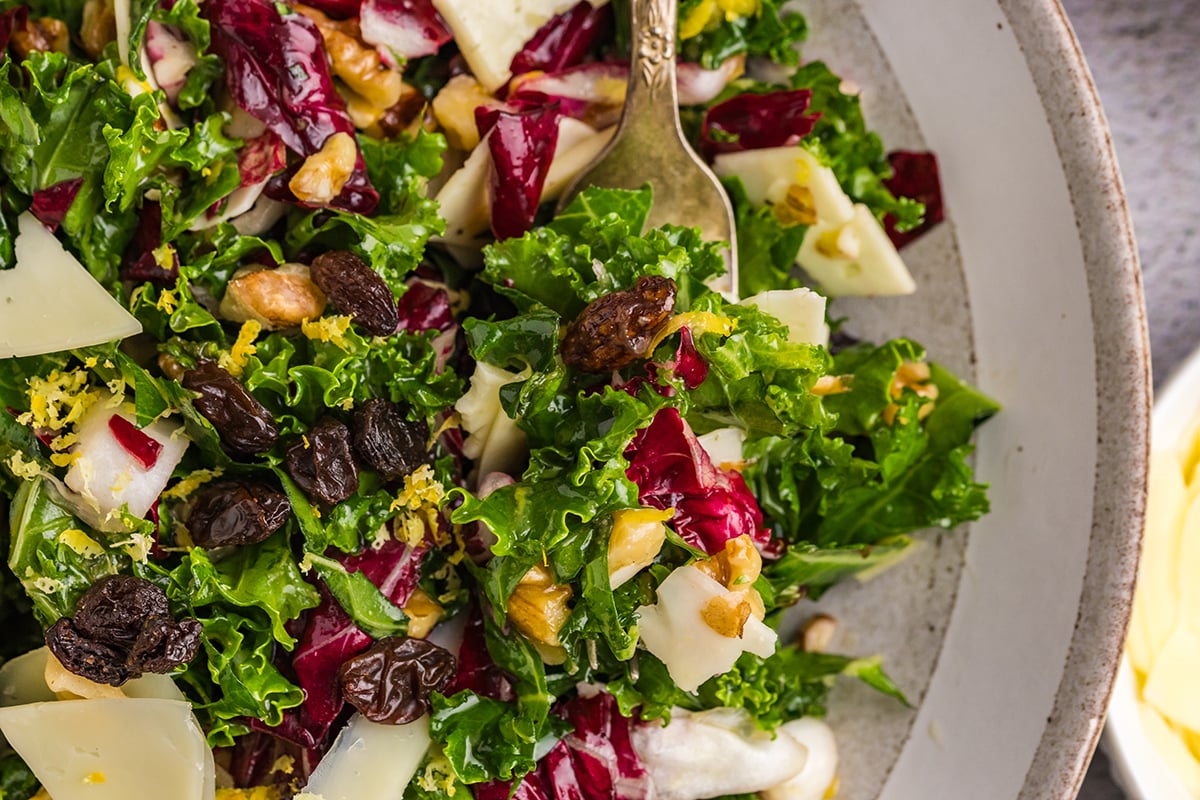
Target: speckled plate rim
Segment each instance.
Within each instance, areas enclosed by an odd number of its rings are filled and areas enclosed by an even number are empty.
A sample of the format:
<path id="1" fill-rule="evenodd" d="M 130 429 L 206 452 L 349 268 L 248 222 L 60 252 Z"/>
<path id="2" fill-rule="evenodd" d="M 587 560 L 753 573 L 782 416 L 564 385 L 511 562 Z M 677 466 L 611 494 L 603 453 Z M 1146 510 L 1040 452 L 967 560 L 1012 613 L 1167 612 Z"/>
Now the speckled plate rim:
<path id="1" fill-rule="evenodd" d="M 1131 219 L 1110 133 L 1091 74 L 1062 7 L 1056 0 L 1000 0 L 1000 4 L 1027 58 L 1064 167 L 1087 270 L 1096 351 L 1098 435 L 1092 532 L 1077 620 L 1053 708 L 1019 798 L 1075 798 L 1097 744 L 1120 661 L 1131 607 L 1145 508 L 1151 401 L 1150 356 L 1141 278 Z"/>
<path id="2" fill-rule="evenodd" d="M 910 800 L 916 787 L 939 796 L 1074 800 L 1101 732 L 1128 624 L 1144 514 L 1149 441 L 1150 363 L 1142 287 L 1131 223 L 1108 127 L 1088 68 L 1062 8 L 1056 0 L 941 0 L 899 5 L 892 0 L 860 0 L 866 17 L 894 69 L 933 150 L 946 157 L 947 206 L 956 211 L 974 323 L 981 385 L 997 394 L 1006 411 L 980 433 L 979 474 L 995 482 L 994 512 L 973 526 L 961 588 L 933 683 L 882 795 L 890 800 Z M 1010 280 L 1008 265 L 1025 258 L 1017 280 Z"/>

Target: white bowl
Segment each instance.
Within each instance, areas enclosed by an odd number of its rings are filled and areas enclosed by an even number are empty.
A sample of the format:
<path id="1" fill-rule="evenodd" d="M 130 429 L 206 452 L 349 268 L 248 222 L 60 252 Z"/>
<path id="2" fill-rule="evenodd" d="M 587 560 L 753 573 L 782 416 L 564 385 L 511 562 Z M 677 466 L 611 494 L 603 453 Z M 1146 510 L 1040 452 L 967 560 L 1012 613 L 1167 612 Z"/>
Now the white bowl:
<path id="1" fill-rule="evenodd" d="M 1133 800 L 1195 800 L 1193 796 L 1173 771 L 1146 733 L 1139 711 L 1139 701 L 1133 668 L 1125 655 L 1122 659 L 1110 706 L 1103 743 L 1110 760 L 1113 775 Z M 1164 452 L 1194 439 L 1200 422 L 1200 350 L 1196 350 L 1174 373 L 1154 402 L 1152 448 L 1158 452 Z"/>
<path id="2" fill-rule="evenodd" d="M 1045 0 L 861 0 L 809 0 L 797 4 L 809 17 L 814 40 L 803 50 L 863 88 L 867 117 L 891 148 L 933 149 L 941 162 L 948 221 L 904 251 L 921 289 L 913 298 L 835 302 L 832 313 L 852 319 L 849 331 L 877 339 L 904 333 L 926 344 L 935 358 L 975 382 L 1005 406 L 978 434 L 977 474 L 992 485 L 993 512 L 966 531 L 930 534 L 914 557 L 868 583 L 838 587 L 818 603 L 843 621 L 835 646 L 852 653 L 878 653 L 918 707 L 910 711 L 849 684 L 838 688 L 832 717 L 843 754 L 840 797 L 856 800 L 1074 798 L 1100 733 L 1129 613 L 1144 506 L 1150 378 L 1139 271 L 1118 170 L 1093 84 L 1060 6 Z"/>

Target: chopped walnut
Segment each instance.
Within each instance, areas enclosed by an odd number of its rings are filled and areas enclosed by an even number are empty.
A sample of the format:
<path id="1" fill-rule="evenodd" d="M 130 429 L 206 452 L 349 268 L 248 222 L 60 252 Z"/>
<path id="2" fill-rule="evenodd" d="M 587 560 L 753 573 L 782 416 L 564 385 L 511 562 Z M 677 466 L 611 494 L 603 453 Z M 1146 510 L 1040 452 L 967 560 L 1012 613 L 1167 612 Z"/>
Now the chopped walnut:
<path id="1" fill-rule="evenodd" d="M 729 590 L 729 595 L 714 597 L 702 611 L 703 620 L 715 631 L 725 636 L 740 636 L 747 620 L 751 615 L 760 620 L 765 617 L 765 605 L 754 585 L 761 573 L 762 560 L 749 535 L 743 535 L 727 541 L 723 551 L 706 559 L 696 562 L 694 566 Z"/>
<path id="2" fill-rule="evenodd" d="M 554 583 L 549 570 L 541 566 L 534 566 L 522 579 L 508 600 L 508 619 L 515 628 L 535 643 L 555 647 L 562 646 L 558 634 L 570 615 L 569 601 L 572 595 L 571 586 Z"/>
<path id="3" fill-rule="evenodd" d="M 70 39 L 66 22 L 50 17 L 42 17 L 35 19 L 29 19 L 23 28 L 12 32 L 10 44 L 14 51 L 20 58 L 24 58 L 32 52 L 56 52 L 65 54 L 69 53 Z"/>
<path id="4" fill-rule="evenodd" d="M 326 297 L 310 278 L 308 266 L 289 263 L 275 269 L 256 269 L 240 272 L 229 282 L 219 310 L 224 318 L 237 322 L 255 320 L 269 330 L 299 326 L 304 321 L 321 317 L 326 305 Z"/>
<path id="5" fill-rule="evenodd" d="M 899 401 L 906 390 L 911 391 L 931 402 L 922 404 L 918 412 L 918 418 L 923 420 L 934 409 L 934 402 L 938 396 L 938 386 L 931 382 L 931 371 L 928 363 L 908 361 L 901 365 L 895 373 L 889 392 L 893 400 Z M 885 407 L 882 413 L 883 421 L 889 425 L 894 423 L 900 408 L 899 402 L 892 402 Z"/>
<path id="6" fill-rule="evenodd" d="M 296 3 L 295 9 L 313 21 L 322 33 L 333 73 L 352 91 L 380 110 L 389 108 L 400 100 L 403 89 L 401 74 L 384 64 L 377 50 L 362 41 L 357 23 L 351 20 L 337 21 L 331 19 L 319 10 Z"/>
<path id="7" fill-rule="evenodd" d="M 289 182 L 289 188 L 301 202 L 313 205 L 326 205 L 338 196 L 353 172 L 358 155 L 357 146 L 353 137 L 343 131 L 329 137 L 319 151 L 309 156 Z"/>
<path id="8" fill-rule="evenodd" d="M 481 106 L 493 106 L 501 104 L 473 77 L 465 73 L 452 77 L 434 98 L 431 105 L 434 116 L 441 127 L 450 147 L 469 152 L 480 143 L 480 135 L 476 124 L 475 109 Z"/>

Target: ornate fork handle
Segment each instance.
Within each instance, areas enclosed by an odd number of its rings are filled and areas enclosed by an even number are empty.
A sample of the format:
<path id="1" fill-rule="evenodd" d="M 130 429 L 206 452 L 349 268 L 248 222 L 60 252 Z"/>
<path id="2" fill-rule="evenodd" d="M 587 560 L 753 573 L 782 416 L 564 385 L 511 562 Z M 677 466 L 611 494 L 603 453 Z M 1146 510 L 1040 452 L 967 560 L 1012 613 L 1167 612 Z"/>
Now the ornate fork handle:
<path id="1" fill-rule="evenodd" d="M 677 0 L 630 0 L 632 15 L 632 47 L 636 68 L 631 73 L 628 89 L 627 103 L 631 106 L 630 111 L 640 114 L 653 113 L 653 107 L 673 109 L 676 104 L 675 69 L 675 51 Z"/>

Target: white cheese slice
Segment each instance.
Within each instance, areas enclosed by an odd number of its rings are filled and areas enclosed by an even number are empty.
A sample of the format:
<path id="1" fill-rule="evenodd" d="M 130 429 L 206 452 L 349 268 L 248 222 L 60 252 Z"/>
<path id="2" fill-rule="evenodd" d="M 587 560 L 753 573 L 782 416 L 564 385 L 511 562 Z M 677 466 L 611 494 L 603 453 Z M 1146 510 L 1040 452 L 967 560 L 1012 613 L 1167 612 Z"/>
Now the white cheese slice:
<path id="1" fill-rule="evenodd" d="M 693 691 L 709 678 L 729 671 L 743 652 L 750 652 L 765 658 L 774 653 L 777 640 L 776 632 L 753 615 L 748 619 L 740 637 L 726 637 L 712 629 L 703 619 L 702 611 L 710 600 L 730 591 L 695 567 L 685 566 L 676 569 L 658 586 L 656 605 L 638 607 L 639 633 L 644 646 L 663 662 L 676 684 L 685 691 Z"/>
<path id="2" fill-rule="evenodd" d="M 490 92 L 495 92 L 511 78 L 511 61 L 546 22 L 576 5 L 577 0 L 490 0 L 483 2 L 476 0 L 433 0 L 433 5 L 442 16 L 453 33 L 456 44 L 477 79 Z M 604 0 L 591 0 L 593 6 L 603 5 Z"/>
<path id="3" fill-rule="evenodd" d="M 733 469 L 741 465 L 744 460 L 743 447 L 746 437 L 746 431 L 737 427 L 727 427 L 714 430 L 698 437 L 698 441 L 713 463 L 723 469 Z"/>
<path id="4" fill-rule="evenodd" d="M 836 742 L 832 731 L 826 723 L 814 718 L 803 718 L 787 722 L 781 727 L 780 733 L 791 737 L 806 748 L 807 756 L 802 770 L 793 777 L 761 793 L 762 800 L 823 800 L 831 795 L 829 791 L 835 780 L 838 762 Z"/>
<path id="5" fill-rule="evenodd" d="M 853 202 L 843 190 L 831 168 L 820 164 L 814 156 L 802 147 L 790 146 L 752 150 L 721 154 L 714 159 L 713 170 L 721 178 L 736 176 L 742 180 L 750 202 L 754 207 L 784 202 L 792 185 L 810 191 L 817 220 L 831 224 L 850 220 L 853 214 Z"/>
<path id="6" fill-rule="evenodd" d="M 1143 694 L 1145 700 L 1167 719 L 1192 730 L 1200 730 L 1200 693 L 1194 691 L 1196 678 L 1200 673 L 1200 637 L 1187 628 L 1179 627 L 1167 641 L 1147 676 Z"/>
<path id="7" fill-rule="evenodd" d="M 758 728 L 749 713 L 742 709 L 721 708 L 695 713 L 673 707 L 668 725 L 663 726 L 653 722 L 634 726 L 631 737 L 634 749 L 647 770 L 655 789 L 656 800 L 694 800 L 725 795 L 741 795 L 770 789 L 796 776 L 806 767 L 807 749 L 783 729 L 775 734 Z"/>
<path id="8" fill-rule="evenodd" d="M 321 760 L 305 788 L 305 795 L 315 795 L 327 800 L 393 800 L 400 797 L 423 760 L 430 744 L 428 715 L 407 724 L 393 725 L 374 723 L 355 713 L 337 738 L 331 749 Z"/>
<path id="9" fill-rule="evenodd" d="M 825 321 L 826 299 L 810 289 L 799 287 L 794 289 L 765 291 L 741 301 L 739 305 L 754 306 L 787 325 L 790 342 L 824 346 L 828 345 L 830 331 Z"/>
<path id="10" fill-rule="evenodd" d="M 820 222 L 807 229 L 796 262 L 831 296 L 868 295 L 902 295 L 914 293 L 916 285 L 907 268 L 883 228 L 866 206 L 859 204 L 854 206 L 854 215 L 848 223 L 830 225 Z"/>
<path id="11" fill-rule="evenodd" d="M 0 358 L 41 354 L 103 343 L 132 336 L 142 331 L 140 323 L 121 306 L 31 213 L 25 212 L 18 219 L 18 234 L 15 244 L 16 265 L 12 269 L 0 271 Z"/>
<path id="12" fill-rule="evenodd" d="M 463 444 L 464 454 L 475 461 L 480 477 L 496 471 L 517 475 L 527 452 L 525 435 L 503 409 L 498 395 L 502 386 L 524 379 L 528 374 L 516 374 L 481 361 L 476 364 L 468 390 L 454 405 L 460 415 L 463 429 L 467 434 Z"/>
<path id="13" fill-rule="evenodd" d="M 57 699 L 55 693 L 46 685 L 45 676 L 48 650 L 44 646 L 5 662 L 0 668 L 0 707 L 6 707 L 41 702 L 48 702 Z"/>
<path id="14" fill-rule="evenodd" d="M 131 800 L 135 798 L 170 798 L 174 800 L 210 800 L 215 795 L 213 756 L 187 702 L 169 700 L 122 698 L 35 703 L 0 709 L 0 731 L 55 800 Z"/>
<path id="15" fill-rule="evenodd" d="M 482 246 L 490 225 L 490 206 L 487 186 L 491 167 L 490 153 L 485 140 L 473 149 L 463 165 L 453 173 L 435 196 L 441 216 L 446 220 L 446 232 L 443 239 L 453 244 Z M 615 128 L 597 132 L 589 125 L 569 117 L 560 119 L 555 152 L 544 183 L 541 202 L 557 199 L 564 190 L 604 147 Z"/>
<path id="16" fill-rule="evenodd" d="M 162 447 L 153 465 L 148 469 L 117 440 L 110 428 L 110 420 L 118 416 L 136 427 L 134 416 L 112 409 L 108 403 L 98 402 L 91 407 L 77 426 L 77 458 L 73 461 L 64 478 L 65 484 L 83 500 L 78 506 L 90 518 L 86 520 L 95 527 L 110 529 L 111 515 L 125 505 L 132 516 L 143 517 L 161 493 L 188 445 L 182 426 L 169 420 L 157 420 L 140 431 Z"/>

